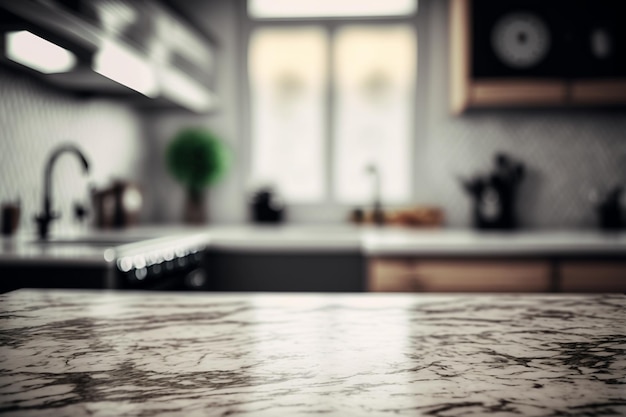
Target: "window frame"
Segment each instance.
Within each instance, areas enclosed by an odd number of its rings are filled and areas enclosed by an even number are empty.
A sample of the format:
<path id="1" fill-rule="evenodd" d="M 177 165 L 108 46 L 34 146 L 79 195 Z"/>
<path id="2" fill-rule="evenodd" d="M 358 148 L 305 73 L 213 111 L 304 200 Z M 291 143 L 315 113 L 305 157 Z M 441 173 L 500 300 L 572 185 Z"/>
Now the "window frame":
<path id="1" fill-rule="evenodd" d="M 361 25 L 382 26 L 392 24 L 407 24 L 415 30 L 417 48 L 416 61 L 417 75 L 415 85 L 415 93 L 411 105 L 414 116 L 410 128 L 411 135 L 409 145 L 411 171 L 410 186 L 410 194 L 405 202 L 393 206 L 409 205 L 415 203 L 420 196 L 417 190 L 420 183 L 418 178 L 425 170 L 417 165 L 416 153 L 427 143 L 418 139 L 426 135 L 427 116 L 428 56 L 427 24 L 430 7 L 430 0 L 419 0 L 417 13 L 405 16 L 356 17 L 306 18 L 253 18 L 247 15 L 247 0 L 239 0 L 240 31 L 239 48 L 241 64 L 239 74 L 242 129 L 242 147 L 244 151 L 241 156 L 243 189 L 247 196 L 254 190 L 250 188 L 252 179 L 252 137 L 250 91 L 248 72 L 248 50 L 252 33 L 257 29 L 266 27 L 285 28 L 306 25 L 323 27 L 328 33 L 331 47 L 328 52 L 328 64 L 331 69 L 334 64 L 333 50 L 332 46 L 338 29 L 347 25 Z M 327 124 L 324 129 L 325 133 L 325 189 L 324 198 L 314 203 L 288 203 L 289 215 L 290 220 L 304 222 L 322 220 L 345 220 L 348 210 L 355 208 L 355 204 L 341 202 L 335 198 L 333 190 L 333 179 L 336 173 L 333 166 L 334 148 L 334 130 L 336 119 L 333 114 L 335 104 L 332 72 L 329 72 L 329 81 L 324 92 L 325 98 Z M 383 206 L 392 206 L 383 200 Z"/>

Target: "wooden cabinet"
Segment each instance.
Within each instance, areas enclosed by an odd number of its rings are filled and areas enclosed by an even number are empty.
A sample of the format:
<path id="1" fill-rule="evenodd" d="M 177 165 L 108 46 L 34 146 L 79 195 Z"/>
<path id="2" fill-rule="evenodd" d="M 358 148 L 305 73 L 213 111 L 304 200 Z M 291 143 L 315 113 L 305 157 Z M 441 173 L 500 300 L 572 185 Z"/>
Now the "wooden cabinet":
<path id="1" fill-rule="evenodd" d="M 565 0 L 504 2 L 496 0 L 451 0 L 449 19 L 450 47 L 450 103 L 452 113 L 459 114 L 469 108 L 593 106 L 626 105 L 626 45 L 623 22 L 626 2 L 614 1 L 595 2 L 585 1 L 572 3 Z"/>
<path id="2" fill-rule="evenodd" d="M 368 290 L 379 292 L 544 292 L 549 290 L 550 274 L 549 262 L 527 260 L 436 260 L 405 258 L 370 258 L 368 268 Z"/>
<path id="3" fill-rule="evenodd" d="M 452 114 L 459 114 L 469 108 L 513 106 L 553 106 L 565 103 L 567 95 L 566 83 L 560 79 L 542 79 L 534 77 L 475 78 L 472 69 L 474 48 L 472 34 L 472 25 L 471 0 L 451 0 L 450 5 L 450 14 L 449 18 L 450 32 L 450 102 Z"/>
<path id="4" fill-rule="evenodd" d="M 563 261 L 560 266 L 560 290 L 563 292 L 626 292 L 626 262 L 614 261 Z"/>
<path id="5" fill-rule="evenodd" d="M 552 291 L 565 292 L 626 292 L 626 260 L 616 259 L 599 260 L 595 259 L 577 260 L 565 258 L 537 259 L 522 260 L 518 259 L 433 259 L 409 257 L 373 257 L 368 260 L 367 290 L 377 292 L 548 292 Z"/>

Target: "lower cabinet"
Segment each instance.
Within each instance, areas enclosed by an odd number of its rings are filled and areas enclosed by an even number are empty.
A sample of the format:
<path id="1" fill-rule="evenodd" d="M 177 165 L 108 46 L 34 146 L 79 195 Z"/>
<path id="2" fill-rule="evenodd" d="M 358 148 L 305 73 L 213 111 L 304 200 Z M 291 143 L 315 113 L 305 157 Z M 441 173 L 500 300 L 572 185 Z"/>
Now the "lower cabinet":
<path id="1" fill-rule="evenodd" d="M 608 261 L 566 261 L 561 263 L 559 272 L 560 276 L 560 289 L 564 292 L 626 292 L 626 262 Z"/>
<path id="2" fill-rule="evenodd" d="M 308 252 L 288 253 L 273 252 L 213 251 L 209 256 L 207 264 L 208 275 L 212 291 L 253 291 L 276 292 L 364 292 L 365 260 L 360 252 Z"/>
<path id="3" fill-rule="evenodd" d="M 371 258 L 368 267 L 368 290 L 383 292 L 545 292 L 549 290 L 551 270 L 549 263 L 539 260 L 436 260 L 406 258 Z"/>

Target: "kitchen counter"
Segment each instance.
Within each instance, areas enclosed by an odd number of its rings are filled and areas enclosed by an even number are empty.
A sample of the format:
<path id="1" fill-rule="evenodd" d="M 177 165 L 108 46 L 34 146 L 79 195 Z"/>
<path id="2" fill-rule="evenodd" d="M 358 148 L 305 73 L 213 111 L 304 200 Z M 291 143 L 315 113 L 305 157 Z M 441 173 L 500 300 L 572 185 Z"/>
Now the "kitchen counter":
<path id="1" fill-rule="evenodd" d="M 0 238 L 0 264 L 21 264 L 25 263 L 46 265 L 55 264 L 90 265 L 95 266 L 111 264 L 118 256 L 143 250 L 157 244 L 162 245 L 170 242 L 174 245 L 183 242 L 201 243 L 204 247 L 209 239 L 205 232 L 196 228 L 159 226 L 155 227 L 140 227 L 123 230 L 99 230 L 55 236 L 46 241 L 41 241 L 31 234 L 21 234 L 10 238 L 4 237 Z"/>
<path id="2" fill-rule="evenodd" d="M 496 256 L 578 256 L 609 255 L 626 257 L 626 233 L 604 233 L 597 231 L 529 231 L 507 232 L 480 232 L 469 230 L 436 230 L 424 231 L 383 229 L 379 230 L 369 230 L 364 233 L 362 242 L 364 252 L 371 255 L 456 256 L 475 256 L 479 255 Z"/>
<path id="3" fill-rule="evenodd" d="M 511 255 L 556 255 L 574 256 L 583 255 L 621 255 L 626 257 L 626 233 L 604 233 L 596 231 L 528 231 L 506 232 L 480 232 L 472 230 L 430 229 L 412 229 L 408 228 L 338 225 L 334 225 L 311 226 L 287 226 L 271 227 L 247 226 L 213 227 L 207 229 L 211 248 L 234 251 L 272 251 L 295 252 L 303 250 L 317 250 L 322 249 L 340 251 L 345 250 L 361 252 L 366 255 L 404 255 L 423 256 L 440 255 L 444 256 Z"/>
<path id="4" fill-rule="evenodd" d="M 141 227 L 118 231 L 96 231 L 86 234 L 63 237 L 62 242 L 36 245 L 32 236 L 0 239 L 0 262 L 75 260 L 82 262 L 103 263 L 105 249 L 129 243 L 137 244 L 146 240 L 168 237 L 205 236 L 206 248 L 234 252 L 259 252 L 292 253 L 312 251 L 357 252 L 369 256 L 536 256 L 570 256 L 593 255 L 626 257 L 626 233 L 603 233 L 592 231 L 523 231 L 511 233 L 501 232 L 482 233 L 470 230 L 423 230 L 392 228 L 360 227 L 346 225 L 298 226 L 241 226 L 194 227 L 162 226 Z"/>
<path id="5" fill-rule="evenodd" d="M 17 416 L 60 415 L 137 416 L 252 415 L 274 416 L 313 415 L 409 415 L 450 416 L 457 415 L 540 416 L 551 415 L 584 416 L 626 414 L 626 297 L 622 295 L 431 295 L 227 294 L 223 295 L 119 292 L 19 290 L 0 297 L 0 413 Z"/>

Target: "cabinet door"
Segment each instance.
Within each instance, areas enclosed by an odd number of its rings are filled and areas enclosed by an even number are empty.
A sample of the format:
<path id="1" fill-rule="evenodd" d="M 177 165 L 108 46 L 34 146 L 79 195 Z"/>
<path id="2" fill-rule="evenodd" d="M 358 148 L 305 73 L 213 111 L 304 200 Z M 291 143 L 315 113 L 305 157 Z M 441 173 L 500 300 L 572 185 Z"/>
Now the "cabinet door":
<path id="1" fill-rule="evenodd" d="M 537 2 L 520 7 L 508 2 L 494 1 L 450 0 L 449 7 L 450 54 L 450 101 L 452 114 L 460 114 L 468 108 L 490 107 L 539 107 L 564 105 L 568 100 L 567 86 L 562 68 L 561 48 L 556 41 L 561 38 L 548 38 L 543 34 L 562 19 L 563 8 L 558 5 L 543 5 Z M 526 43 L 521 38 L 533 40 L 533 45 Z M 533 20 L 531 25 L 520 20 Z M 514 31 L 522 32 L 516 37 Z M 494 44 L 494 38 L 501 41 Z M 525 8 L 528 12 L 520 13 Z"/>
<path id="2" fill-rule="evenodd" d="M 452 114 L 460 114 L 468 108 L 489 107 L 528 107 L 578 105 L 590 106 L 621 105 L 626 104 L 626 30 L 622 19 L 626 12 L 626 3 L 622 0 L 582 0 L 575 2 L 560 0 L 543 1 L 523 0 L 512 2 L 493 0 L 449 0 L 450 75 L 450 101 Z"/>
<path id="3" fill-rule="evenodd" d="M 207 267 L 213 290 L 222 291 L 306 292 L 360 292 L 364 290 L 365 265 L 363 256 L 358 252 L 349 252 L 339 253 L 314 251 L 310 252 L 291 253 L 254 251 L 247 252 L 214 250 L 210 252 L 207 262 Z"/>
<path id="4" fill-rule="evenodd" d="M 367 290 L 375 292 L 408 292 L 419 291 L 419 287 L 415 275 L 415 261 L 409 258 L 375 258 L 368 261 L 368 277 Z"/>
<path id="5" fill-rule="evenodd" d="M 379 258 L 370 260 L 369 269 L 368 289 L 372 291 L 399 292 L 410 292 L 414 291 L 425 292 L 543 292 L 548 290 L 550 272 L 548 263 L 542 261 L 494 260 L 418 260 L 407 258 Z"/>
<path id="6" fill-rule="evenodd" d="M 626 292 L 626 262 L 610 261 L 569 261 L 562 264 L 560 269 L 561 285 L 561 291 L 566 292 Z"/>
<path id="7" fill-rule="evenodd" d="M 610 104 L 626 104 L 626 79 L 612 79 L 610 80 L 577 80 L 572 84 L 571 93 L 571 98 L 574 103 L 579 105 Z"/>

